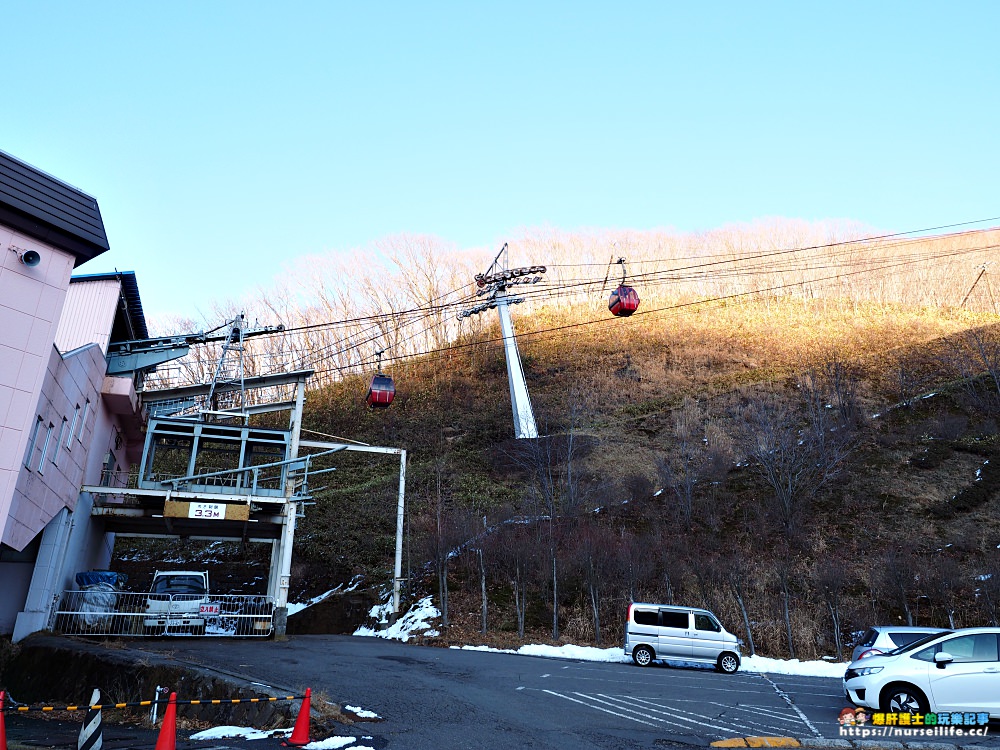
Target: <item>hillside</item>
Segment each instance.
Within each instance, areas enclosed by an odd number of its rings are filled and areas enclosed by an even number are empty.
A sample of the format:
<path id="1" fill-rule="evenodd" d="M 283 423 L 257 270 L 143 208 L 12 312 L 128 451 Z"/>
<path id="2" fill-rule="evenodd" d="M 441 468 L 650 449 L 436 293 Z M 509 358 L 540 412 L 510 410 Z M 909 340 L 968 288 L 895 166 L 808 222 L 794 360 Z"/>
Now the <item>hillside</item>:
<path id="1" fill-rule="evenodd" d="M 514 441 L 502 346 L 492 317 L 424 354 L 397 360 L 391 368 L 399 392 L 390 410 L 371 412 L 362 403 L 364 374 L 331 379 L 308 394 L 304 427 L 318 433 L 408 450 L 405 567 L 410 595 L 433 592 L 448 616 L 444 640 L 474 639 L 509 644 L 523 638 L 618 644 L 627 603 L 632 600 L 704 604 L 762 655 L 809 658 L 833 654 L 857 631 L 879 622 L 970 625 L 996 622 L 1000 590 L 1000 521 L 995 470 L 1000 399 L 1000 331 L 991 298 L 970 279 L 949 283 L 950 268 L 940 261 L 888 286 L 873 270 L 851 289 L 809 287 L 803 280 L 776 292 L 717 294 L 707 303 L 690 288 L 655 286 L 633 318 L 616 319 L 587 303 L 534 301 L 515 321 L 541 440 Z M 315 595 L 362 573 L 376 590 L 391 582 L 397 473 L 396 462 L 345 453 L 298 528 L 293 586 L 300 596 Z M 906 248 L 907 257 L 955 247 L 954 238 Z M 976 238 L 976 251 L 994 248 L 992 236 Z"/>

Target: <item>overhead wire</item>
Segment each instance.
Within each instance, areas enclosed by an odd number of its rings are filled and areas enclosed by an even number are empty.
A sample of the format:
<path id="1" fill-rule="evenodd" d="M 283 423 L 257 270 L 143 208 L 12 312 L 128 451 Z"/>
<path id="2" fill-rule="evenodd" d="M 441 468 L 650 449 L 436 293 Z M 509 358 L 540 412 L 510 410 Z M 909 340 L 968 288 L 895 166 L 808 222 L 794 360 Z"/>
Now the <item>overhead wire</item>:
<path id="1" fill-rule="evenodd" d="M 632 318 L 669 312 L 680 312 L 694 307 L 744 298 L 801 286 L 803 281 L 794 281 L 763 288 L 678 303 L 649 310 L 639 311 L 633 314 Z M 457 350 L 466 349 L 503 341 L 503 336 L 461 344 L 454 344 L 413 355 L 397 355 L 388 359 L 398 360 L 421 356 L 426 362 L 452 355 Z M 572 323 L 531 331 L 523 331 L 518 334 L 518 338 L 525 340 L 542 337 L 545 341 L 553 337 L 547 335 L 594 325 L 608 324 L 614 322 L 617 318 L 602 318 Z M 917 261 L 906 260 L 894 263 L 888 263 L 874 269 L 868 268 L 831 275 L 810 280 L 811 285 L 826 281 L 835 281 L 840 279 L 874 271 L 882 271 L 911 265 Z M 942 258 L 962 255 L 974 252 L 999 249 L 1000 245 L 990 245 L 973 248 L 956 250 L 940 254 L 933 258 Z"/>
<path id="2" fill-rule="evenodd" d="M 631 275 L 631 281 L 647 288 L 692 281 L 723 281 L 730 277 L 801 272 L 816 272 L 843 266 L 833 261 L 857 252 L 857 245 L 895 238 L 904 238 L 875 246 L 882 251 L 917 243 L 924 243 L 933 238 L 907 236 L 919 233 L 996 220 L 986 219 L 975 222 L 964 222 L 936 227 L 801 247 L 785 248 L 741 256 L 724 255 L 690 257 L 698 262 L 676 268 L 655 270 Z M 436 314 L 443 314 L 476 300 L 477 294 L 467 294 L 452 302 L 437 304 L 462 290 L 457 287 L 429 300 L 429 304 L 404 310 L 286 328 L 263 337 L 282 336 L 287 337 L 304 332 L 368 323 L 364 331 L 351 333 L 351 337 L 364 336 L 385 324 L 394 322 L 397 330 L 422 322 Z M 677 309 L 694 304 L 708 304 L 715 301 L 819 282 L 934 259 L 995 248 L 988 246 L 941 253 L 927 251 L 904 257 L 894 256 L 894 263 L 879 266 L 879 259 L 853 259 L 851 266 L 864 265 L 861 269 L 828 276 L 795 281 L 764 288 L 636 313 L 642 315 Z M 600 283 L 600 279 L 592 278 L 549 284 L 544 282 L 517 288 L 516 294 L 524 299 L 538 299 L 575 290 L 582 292 Z M 348 344 L 338 340 L 309 353 L 299 361 L 316 366 L 369 345 L 386 334 L 381 334 Z M 523 338 L 607 321 L 607 318 L 519 334 Z M 390 361 L 454 350 L 456 345 L 420 352 L 396 353 L 386 359 Z M 549 264 L 550 268 L 582 268 L 598 264 Z M 842 248 L 822 256 L 801 257 L 806 252 Z M 356 363 L 318 371 L 324 373 L 354 368 Z M 968 230 L 951 236 L 958 237 L 982 233 L 991 230 Z M 397 342 L 402 344 L 427 333 L 421 330 Z M 773 262 L 777 257 L 788 257 L 789 261 Z M 820 258 L 828 263 L 815 265 Z M 675 258 L 669 262 L 689 259 Z"/>

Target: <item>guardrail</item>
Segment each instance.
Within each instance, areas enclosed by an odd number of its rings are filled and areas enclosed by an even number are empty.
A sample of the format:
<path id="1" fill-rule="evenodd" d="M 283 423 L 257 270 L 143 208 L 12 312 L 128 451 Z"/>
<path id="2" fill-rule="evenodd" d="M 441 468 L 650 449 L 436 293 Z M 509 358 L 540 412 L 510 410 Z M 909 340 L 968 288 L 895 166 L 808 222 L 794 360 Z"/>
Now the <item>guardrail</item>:
<path id="1" fill-rule="evenodd" d="M 169 594 L 121 592 L 95 587 L 91 589 L 63 592 L 52 630 L 67 635 L 91 635 L 133 637 L 154 636 L 269 637 L 273 631 L 274 602 L 272 597 L 256 595 L 221 595 Z"/>

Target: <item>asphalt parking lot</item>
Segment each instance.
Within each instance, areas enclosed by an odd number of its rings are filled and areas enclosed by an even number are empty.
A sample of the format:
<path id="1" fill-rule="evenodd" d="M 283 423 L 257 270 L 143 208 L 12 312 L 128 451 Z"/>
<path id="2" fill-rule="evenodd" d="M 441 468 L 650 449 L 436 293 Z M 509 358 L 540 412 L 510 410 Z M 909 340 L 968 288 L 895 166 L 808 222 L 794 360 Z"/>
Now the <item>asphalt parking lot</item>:
<path id="1" fill-rule="evenodd" d="M 138 661 L 155 654 L 192 669 L 209 670 L 223 678 L 256 685 L 260 690 L 297 695 L 310 686 L 315 699 L 374 713 L 378 718 L 362 723 L 344 723 L 331 729 L 352 747 L 395 748 L 414 750 L 449 748 L 549 748 L 569 750 L 669 746 L 707 746 L 716 741 L 758 736 L 802 739 L 819 748 L 845 742 L 836 718 L 846 704 L 839 679 L 738 672 L 727 676 L 710 669 L 658 666 L 640 668 L 628 663 L 601 663 L 408 645 L 382 639 L 341 636 L 299 636 L 284 642 L 199 639 L 166 639 L 134 642 L 128 649 Z M 25 747 L 76 747 L 72 727 L 44 726 L 32 718 L 8 717 L 8 734 Z M 153 748 L 157 742 L 154 729 L 119 727 L 106 734 L 105 748 Z M 190 741 L 186 730 L 180 730 L 177 748 L 259 748 L 278 743 L 278 739 Z M 989 736 L 953 743 L 1000 748 L 1000 742 Z"/>

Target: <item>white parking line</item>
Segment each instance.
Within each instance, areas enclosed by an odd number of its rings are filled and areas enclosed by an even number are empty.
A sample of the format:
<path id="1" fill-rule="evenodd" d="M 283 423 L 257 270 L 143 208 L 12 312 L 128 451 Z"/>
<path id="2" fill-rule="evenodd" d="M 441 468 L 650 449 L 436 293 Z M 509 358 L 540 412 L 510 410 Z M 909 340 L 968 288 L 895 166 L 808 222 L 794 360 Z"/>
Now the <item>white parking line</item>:
<path id="1" fill-rule="evenodd" d="M 783 732 L 789 731 L 787 727 L 777 726 L 770 722 L 777 721 L 801 727 L 803 722 L 769 709 L 764 709 L 764 716 L 770 721 L 734 720 L 730 717 L 723 719 L 683 709 L 657 701 L 626 696 L 602 694 L 588 694 L 574 691 L 571 695 L 546 689 L 540 691 L 552 696 L 564 699 L 598 711 L 649 726 L 669 726 L 685 730 L 709 729 L 718 732 L 723 736 L 735 733 L 746 734 L 768 730 Z M 738 710 L 753 712 L 760 716 L 761 709 L 751 706 L 738 706 Z M 714 702 L 708 705 L 717 705 L 727 710 L 735 708 Z"/>
<path id="2" fill-rule="evenodd" d="M 771 684 L 775 691 L 798 715 L 802 721 L 813 733 L 817 737 L 823 737 L 822 733 L 812 724 L 802 711 L 798 708 L 787 694 L 773 681 L 765 674 L 762 674 L 762 677 Z"/>
<path id="3" fill-rule="evenodd" d="M 626 719 L 650 726 L 658 726 L 651 722 L 641 720 L 636 718 L 605 709 L 598 706 L 594 706 L 585 702 L 557 692 L 548 690 L 543 690 L 542 692 L 571 701 L 585 706 L 594 709 Z"/>
<path id="4" fill-rule="evenodd" d="M 713 702 L 712 704 L 728 710 L 737 710 L 753 712 L 754 714 L 766 716 L 771 719 L 787 722 L 797 725 L 801 724 L 801 720 L 797 717 L 790 716 L 786 713 L 763 707 L 745 705 L 731 706 L 723 703 Z"/>
<path id="5" fill-rule="evenodd" d="M 651 704 L 667 710 L 663 711 L 652 708 L 648 709 L 658 713 L 662 713 L 676 719 L 698 725 L 715 729 L 726 732 L 735 731 L 734 727 L 738 729 L 749 729 L 750 727 L 734 722 L 729 722 L 733 726 L 720 726 L 716 724 L 709 723 L 709 721 L 719 721 L 717 717 L 712 717 L 688 711 L 682 711 L 673 707 L 650 701 L 639 701 L 645 704 Z M 687 716 L 698 717 L 693 719 Z"/>

